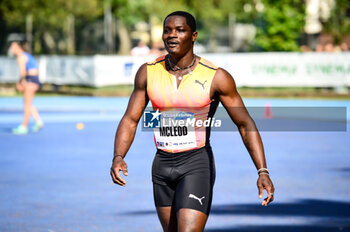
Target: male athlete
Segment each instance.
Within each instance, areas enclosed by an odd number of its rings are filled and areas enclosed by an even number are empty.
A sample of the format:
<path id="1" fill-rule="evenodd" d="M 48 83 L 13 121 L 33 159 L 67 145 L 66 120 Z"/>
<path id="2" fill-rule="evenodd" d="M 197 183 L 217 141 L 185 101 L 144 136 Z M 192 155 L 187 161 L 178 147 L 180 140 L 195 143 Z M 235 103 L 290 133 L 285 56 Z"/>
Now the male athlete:
<path id="1" fill-rule="evenodd" d="M 197 37 L 195 17 L 186 12 L 178 11 L 170 14 L 165 18 L 163 26 L 163 41 L 168 55 L 159 58 L 152 62 L 142 65 L 136 74 L 134 90 L 130 98 L 128 106 L 116 132 L 113 163 L 111 169 L 111 175 L 114 183 L 125 187 L 126 181 L 118 174 L 121 170 L 124 175 L 128 175 L 127 168 L 124 158 L 133 141 L 138 122 L 150 99 L 154 110 L 163 114 L 169 109 L 176 109 L 187 112 L 181 115 L 192 115 L 197 120 L 212 118 L 219 103 L 224 106 L 232 120 L 237 126 L 246 147 L 258 171 L 258 180 L 259 198 L 263 197 L 263 189 L 267 190 L 268 196 L 261 204 L 265 206 L 274 200 L 274 186 L 269 177 L 264 154 L 263 144 L 254 122 L 248 113 L 236 88 L 233 77 L 225 70 L 217 67 L 203 58 L 196 56 L 193 51 L 194 43 Z M 210 128 L 196 126 L 194 133 L 188 133 L 187 129 L 181 132 L 169 131 L 155 132 L 155 141 L 157 149 L 152 168 L 152 175 L 154 198 L 158 216 L 164 231 L 203 231 L 210 211 L 215 174 L 214 160 L 209 140 Z"/>

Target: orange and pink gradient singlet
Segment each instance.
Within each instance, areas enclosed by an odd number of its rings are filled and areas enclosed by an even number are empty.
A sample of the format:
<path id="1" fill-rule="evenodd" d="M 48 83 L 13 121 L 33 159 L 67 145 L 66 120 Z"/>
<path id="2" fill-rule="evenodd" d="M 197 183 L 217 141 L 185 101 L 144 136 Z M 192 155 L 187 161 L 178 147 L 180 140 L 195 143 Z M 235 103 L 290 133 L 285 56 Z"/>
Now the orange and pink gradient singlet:
<path id="1" fill-rule="evenodd" d="M 167 71 L 165 61 L 165 56 L 163 56 L 147 64 L 147 93 L 154 110 L 158 110 L 161 114 L 161 127 L 154 130 L 155 143 L 157 148 L 167 152 L 175 153 L 200 148 L 209 144 L 210 130 L 210 126 L 206 126 L 202 123 L 197 123 L 197 121 L 204 122 L 213 117 L 218 105 L 218 101 L 210 99 L 210 90 L 211 84 L 217 69 L 217 67 L 210 62 L 202 58 L 195 67 L 192 73 L 184 75 L 178 87 L 176 77 Z"/>

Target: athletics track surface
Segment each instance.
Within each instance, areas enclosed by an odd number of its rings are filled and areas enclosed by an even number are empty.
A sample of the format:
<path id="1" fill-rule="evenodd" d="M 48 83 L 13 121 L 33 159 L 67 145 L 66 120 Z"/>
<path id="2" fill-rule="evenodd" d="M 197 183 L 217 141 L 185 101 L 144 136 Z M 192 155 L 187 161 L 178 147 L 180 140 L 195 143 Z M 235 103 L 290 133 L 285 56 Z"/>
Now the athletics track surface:
<path id="1" fill-rule="evenodd" d="M 12 135 L 9 130 L 18 124 L 22 117 L 22 98 L 0 98 L 0 232 L 24 232 L 28 231 L 43 232 L 76 232 L 97 231 L 106 232 L 161 231 L 153 203 L 150 169 L 155 151 L 152 133 L 139 130 L 126 159 L 129 166 L 129 174 L 127 187 L 120 187 L 113 184 L 109 175 L 115 130 L 127 104 L 127 98 L 53 97 L 37 97 L 35 103 L 41 112 L 46 125 L 40 133 L 23 136 Z M 349 120 L 347 118 L 347 131 L 329 132 L 303 132 L 283 131 L 261 132 L 264 144 L 271 176 L 276 188 L 276 200 L 266 208 L 259 205 L 258 195 L 256 187 L 256 171 L 237 132 L 213 132 L 211 138 L 217 169 L 212 211 L 207 224 L 206 231 L 267 232 L 299 232 L 350 231 L 350 143 Z M 273 106 L 347 106 L 349 115 L 350 101 L 245 99 L 246 106 L 264 106 L 267 101 Z M 77 130 L 75 126 L 79 122 L 83 122 L 86 127 L 82 130 Z"/>

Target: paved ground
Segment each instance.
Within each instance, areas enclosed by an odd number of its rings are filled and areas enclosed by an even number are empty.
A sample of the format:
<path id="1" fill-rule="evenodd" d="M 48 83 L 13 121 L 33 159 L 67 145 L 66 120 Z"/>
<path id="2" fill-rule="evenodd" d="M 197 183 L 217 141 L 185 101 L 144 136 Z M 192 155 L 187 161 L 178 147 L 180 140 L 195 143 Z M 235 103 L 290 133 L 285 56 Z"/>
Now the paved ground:
<path id="1" fill-rule="evenodd" d="M 139 131 L 126 159 L 129 166 L 129 174 L 127 186 L 122 188 L 112 184 L 109 174 L 115 130 L 127 102 L 125 98 L 43 98 L 36 99 L 36 103 L 41 111 L 46 123 L 45 127 L 40 133 L 23 136 L 12 135 L 9 130 L 21 121 L 21 98 L 0 98 L 0 231 L 70 232 L 75 231 L 124 231 L 162 231 L 154 210 L 150 170 L 155 150 L 152 133 Z M 212 132 L 212 144 L 216 161 L 217 174 L 212 211 L 205 231 L 272 232 L 279 231 L 288 232 L 309 231 L 313 232 L 336 231 L 350 231 L 350 132 L 349 131 L 327 132 L 262 132 L 269 166 L 276 189 L 276 201 L 268 207 L 260 206 L 256 186 L 256 172 L 237 132 Z M 247 99 L 247 105 L 264 105 L 268 100 L 273 105 L 300 105 L 319 106 L 324 104 L 335 106 L 350 106 L 350 101 L 295 101 L 287 100 Z M 76 130 L 76 122 L 83 122 L 85 126 L 84 130 Z"/>

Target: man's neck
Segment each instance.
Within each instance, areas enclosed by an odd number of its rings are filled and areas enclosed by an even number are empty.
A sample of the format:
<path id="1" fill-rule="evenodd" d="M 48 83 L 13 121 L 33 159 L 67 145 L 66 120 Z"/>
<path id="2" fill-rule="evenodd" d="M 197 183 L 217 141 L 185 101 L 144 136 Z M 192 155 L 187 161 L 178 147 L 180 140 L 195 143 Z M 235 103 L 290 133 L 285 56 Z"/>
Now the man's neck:
<path id="1" fill-rule="evenodd" d="M 181 68 L 184 67 L 185 67 L 191 64 L 194 58 L 194 55 L 193 50 L 191 50 L 183 56 L 181 57 L 177 57 L 169 54 L 170 58 L 172 63 Z"/>

